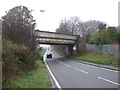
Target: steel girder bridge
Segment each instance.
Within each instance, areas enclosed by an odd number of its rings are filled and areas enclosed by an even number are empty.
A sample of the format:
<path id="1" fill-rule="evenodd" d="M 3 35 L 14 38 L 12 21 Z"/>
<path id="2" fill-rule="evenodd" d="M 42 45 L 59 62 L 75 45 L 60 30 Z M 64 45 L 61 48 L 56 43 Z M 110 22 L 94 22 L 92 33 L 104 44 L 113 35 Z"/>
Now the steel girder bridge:
<path id="1" fill-rule="evenodd" d="M 53 32 L 41 31 L 37 30 L 35 31 L 36 41 L 40 44 L 48 44 L 61 45 L 75 45 L 77 43 L 77 39 L 78 39 L 77 35 L 72 35 L 64 34 Z"/>

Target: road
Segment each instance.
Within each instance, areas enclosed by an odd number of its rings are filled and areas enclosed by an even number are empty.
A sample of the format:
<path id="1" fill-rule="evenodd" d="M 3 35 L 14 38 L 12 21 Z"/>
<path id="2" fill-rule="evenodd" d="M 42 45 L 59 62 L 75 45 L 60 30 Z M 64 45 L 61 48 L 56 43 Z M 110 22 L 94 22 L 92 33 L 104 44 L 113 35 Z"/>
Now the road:
<path id="1" fill-rule="evenodd" d="M 44 56 L 45 61 L 46 59 L 47 64 L 49 67 L 51 71 L 61 87 L 62 88 L 118 88 L 119 85 L 120 87 L 120 84 L 118 82 L 118 71 L 116 71 L 108 69 L 98 67 L 86 64 L 81 63 L 79 62 L 64 58 L 53 51 L 47 50 Z M 52 53 L 53 57 L 52 59 L 47 59 L 46 56 L 47 53 Z"/>

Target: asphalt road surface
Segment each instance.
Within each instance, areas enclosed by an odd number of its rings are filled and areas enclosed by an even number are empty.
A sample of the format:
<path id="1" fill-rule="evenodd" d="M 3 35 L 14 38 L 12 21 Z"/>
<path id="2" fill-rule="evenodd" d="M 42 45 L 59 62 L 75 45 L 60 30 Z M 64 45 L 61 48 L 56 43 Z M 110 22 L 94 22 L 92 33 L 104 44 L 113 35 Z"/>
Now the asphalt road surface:
<path id="1" fill-rule="evenodd" d="M 120 87 L 120 84 L 118 82 L 118 71 L 116 71 L 108 69 L 98 67 L 86 64 L 84 64 L 68 59 L 64 58 L 53 51 L 49 50 L 47 50 L 44 56 L 44 58 L 46 61 L 51 71 L 61 87 L 64 88 L 118 88 L 119 85 Z M 47 59 L 46 56 L 48 53 L 52 53 L 53 57 L 52 59 Z"/>

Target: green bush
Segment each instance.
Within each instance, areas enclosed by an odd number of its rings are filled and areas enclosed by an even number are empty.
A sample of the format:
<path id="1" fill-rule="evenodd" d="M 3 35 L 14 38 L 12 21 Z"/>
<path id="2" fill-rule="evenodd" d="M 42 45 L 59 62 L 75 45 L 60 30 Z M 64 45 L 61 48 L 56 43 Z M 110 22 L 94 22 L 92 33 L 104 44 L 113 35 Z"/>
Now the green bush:
<path id="1" fill-rule="evenodd" d="M 108 27 L 107 29 L 109 39 L 110 37 L 110 42 L 117 41 L 118 41 L 117 36 L 118 33 L 116 27 Z"/>
<path id="2" fill-rule="evenodd" d="M 22 72 L 25 71 L 29 71 L 36 68 L 35 61 L 38 56 L 40 55 L 36 54 L 38 55 L 33 55 L 38 52 L 36 51 L 29 51 L 31 50 L 27 47 L 23 45 L 19 45 L 12 42 L 13 41 L 3 39 L 2 48 L 2 54 L 3 66 L 2 64 L 3 68 L 3 84 L 5 83 L 9 83 L 14 79 L 15 79 L 17 75 L 18 75 Z"/>
<path id="3" fill-rule="evenodd" d="M 120 33 L 116 31 L 118 30 L 114 27 L 108 27 L 107 29 L 100 31 L 92 35 L 91 35 L 89 43 L 92 44 L 100 45 L 101 44 L 108 44 L 112 42 L 116 41 L 120 42 Z"/>

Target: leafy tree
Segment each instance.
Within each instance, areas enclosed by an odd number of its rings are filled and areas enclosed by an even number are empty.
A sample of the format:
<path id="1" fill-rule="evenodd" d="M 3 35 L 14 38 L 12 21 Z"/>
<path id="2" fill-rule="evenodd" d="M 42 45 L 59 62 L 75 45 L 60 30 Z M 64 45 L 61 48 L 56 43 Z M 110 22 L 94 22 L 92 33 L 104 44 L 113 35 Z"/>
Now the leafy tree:
<path id="1" fill-rule="evenodd" d="M 120 42 L 120 32 L 118 32 L 117 35 L 118 42 Z"/>
<path id="2" fill-rule="evenodd" d="M 107 30 L 104 30 L 101 32 L 100 33 L 101 44 L 106 44 L 110 43 L 110 38 L 107 36 L 109 36 L 109 32 L 108 34 Z"/>
<path id="3" fill-rule="evenodd" d="M 101 41 L 100 38 L 100 34 L 98 33 L 96 33 L 92 35 L 89 42 L 90 44 L 94 44 L 99 45 Z"/>
<path id="4" fill-rule="evenodd" d="M 95 33 L 90 39 L 90 42 L 89 43 L 98 45 L 103 44 L 108 44 L 110 41 L 110 37 L 109 39 L 107 30 L 103 30 L 103 31 Z"/>
<path id="5" fill-rule="evenodd" d="M 100 44 L 108 44 L 114 41 L 116 41 L 120 42 L 120 32 L 117 32 L 117 29 L 114 27 L 109 27 L 105 30 L 103 30 L 101 31 L 96 33 L 95 35 L 91 36 L 89 44 L 90 43 L 99 45 Z"/>
<path id="6" fill-rule="evenodd" d="M 107 30 L 109 35 L 107 36 L 110 38 L 110 42 L 114 41 L 118 41 L 117 34 L 118 33 L 116 28 L 114 27 L 108 27 Z"/>
<path id="7" fill-rule="evenodd" d="M 8 11 L 5 16 L 2 17 L 3 21 L 3 37 L 7 39 L 9 39 L 18 44 L 23 44 L 27 46 L 32 49 L 36 48 L 35 47 L 35 39 L 34 32 L 35 24 L 35 20 L 34 20 L 32 15 L 31 14 L 30 10 L 28 10 L 28 8 L 24 6 L 19 6 L 15 7 Z"/>

